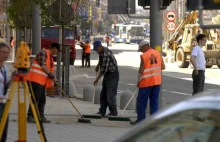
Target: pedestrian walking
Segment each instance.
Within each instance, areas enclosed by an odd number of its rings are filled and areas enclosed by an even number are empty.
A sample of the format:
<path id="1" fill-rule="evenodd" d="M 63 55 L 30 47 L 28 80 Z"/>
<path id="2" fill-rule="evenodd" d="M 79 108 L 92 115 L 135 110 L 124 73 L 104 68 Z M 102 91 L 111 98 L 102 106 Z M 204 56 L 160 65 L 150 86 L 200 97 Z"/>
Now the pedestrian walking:
<path id="1" fill-rule="evenodd" d="M 10 47 L 5 43 L 3 39 L 0 39 L 0 119 L 2 119 L 3 114 L 6 102 L 7 102 L 7 91 L 9 87 L 10 83 L 10 80 L 8 76 L 9 71 L 7 67 L 7 66 L 4 65 L 4 62 L 9 58 L 10 52 Z M 8 119 L 10 118 L 7 118 L 3 132 L 1 137 L 0 142 L 6 142 L 8 129 Z"/>
<path id="2" fill-rule="evenodd" d="M 205 56 L 203 51 L 202 48 L 206 45 L 207 39 L 206 35 L 202 34 L 198 34 L 196 38 L 197 44 L 199 44 L 194 47 L 193 47 L 190 59 L 191 64 L 192 64 L 194 69 L 193 70 L 192 74 L 193 84 L 193 91 L 192 95 L 194 95 L 198 93 L 203 92 L 205 79 L 205 73 L 206 65 Z M 200 119 L 199 116 L 199 111 L 195 111 L 193 114 L 194 119 Z"/>
<path id="3" fill-rule="evenodd" d="M 43 123 L 50 123 L 50 120 L 47 120 L 44 115 L 44 111 L 46 102 L 45 88 L 49 88 L 53 86 L 54 74 L 54 66 L 53 55 L 57 55 L 58 52 L 60 52 L 60 47 L 59 43 L 54 43 L 56 42 L 52 43 L 51 44 L 49 48 L 50 49 L 44 49 L 39 52 L 33 62 L 29 72 L 28 73 L 27 77 L 30 82 L 31 86 L 33 90 L 35 99 L 38 107 L 41 119 Z M 35 120 L 34 120 L 32 111 L 30 105 L 29 106 L 27 121 L 30 122 L 35 123 Z"/>
<path id="4" fill-rule="evenodd" d="M 117 90 L 119 79 L 119 74 L 117 62 L 112 52 L 112 51 L 107 48 L 103 47 L 100 41 L 95 41 L 93 45 L 94 46 L 93 50 L 97 52 L 99 55 L 99 60 L 98 64 L 96 68 L 96 71 L 97 73 L 100 67 L 100 71 L 99 74 L 97 78 L 94 82 L 94 85 L 97 85 L 98 81 L 103 77 L 102 88 L 100 96 L 100 108 L 98 113 L 96 114 L 100 114 L 103 118 L 105 116 L 107 107 L 109 107 L 109 109 L 110 113 L 107 115 L 112 116 L 116 116 L 118 115 L 116 102 Z"/>
<path id="5" fill-rule="evenodd" d="M 91 48 L 89 42 L 90 41 L 86 41 L 85 46 L 85 55 L 86 61 L 85 65 L 86 67 L 90 67 L 90 56 Z"/>
<path id="6" fill-rule="evenodd" d="M 142 40 L 139 44 L 139 50 L 137 51 L 141 51 L 143 53 L 141 56 L 141 61 L 139 71 L 137 87 L 139 87 L 139 92 L 137 98 L 137 102 L 136 106 L 137 110 L 137 120 L 133 122 L 133 120 L 129 123 L 134 124 L 138 123 L 146 118 L 146 110 L 148 101 L 148 97 L 150 101 L 150 115 L 151 115 L 158 111 L 160 86 L 162 82 L 161 80 L 162 76 L 162 70 L 166 69 L 165 68 L 165 65 L 161 55 L 159 52 L 151 48 L 148 41 Z"/>
<path id="7" fill-rule="evenodd" d="M 81 56 L 82 64 L 81 68 L 85 67 L 84 66 L 84 62 L 86 58 L 85 53 L 85 44 L 82 42 L 80 42 L 80 47 L 82 48 L 82 52 Z"/>
<path id="8" fill-rule="evenodd" d="M 71 45 L 70 48 L 70 65 L 73 65 L 74 66 L 76 55 L 76 50 L 75 45 Z"/>

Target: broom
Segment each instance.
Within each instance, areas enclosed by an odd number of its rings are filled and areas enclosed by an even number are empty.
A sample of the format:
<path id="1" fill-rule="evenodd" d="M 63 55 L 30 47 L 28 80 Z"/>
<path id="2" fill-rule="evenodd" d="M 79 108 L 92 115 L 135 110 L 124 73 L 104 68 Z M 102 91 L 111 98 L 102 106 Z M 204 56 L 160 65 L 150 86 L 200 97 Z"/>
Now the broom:
<path id="1" fill-rule="evenodd" d="M 80 116 L 81 118 L 78 119 L 78 122 L 83 123 L 90 123 L 92 122 L 88 119 L 84 119 L 86 118 L 84 117 L 83 116 L 75 106 L 70 99 L 58 84 L 58 82 L 57 84 L 54 80 L 54 82 L 61 91 L 62 91 L 63 95 L 67 98 L 70 103 Z"/>
<path id="2" fill-rule="evenodd" d="M 122 113 L 123 114 L 125 110 L 128 106 L 135 95 L 138 89 L 136 88 L 135 92 L 133 94 L 128 102 L 122 111 L 119 116 L 111 116 L 107 119 L 110 121 L 130 121 L 130 118 L 128 117 L 122 117 Z"/>

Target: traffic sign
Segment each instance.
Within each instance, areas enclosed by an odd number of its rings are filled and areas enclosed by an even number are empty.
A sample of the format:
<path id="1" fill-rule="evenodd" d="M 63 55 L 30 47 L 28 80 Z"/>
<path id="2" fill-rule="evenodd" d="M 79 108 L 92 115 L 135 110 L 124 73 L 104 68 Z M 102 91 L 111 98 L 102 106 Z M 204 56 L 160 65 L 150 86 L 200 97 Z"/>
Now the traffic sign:
<path id="1" fill-rule="evenodd" d="M 173 32 L 176 28 L 176 24 L 173 22 L 168 22 L 166 26 L 166 29 L 171 32 Z"/>
<path id="2" fill-rule="evenodd" d="M 168 11 L 166 15 L 166 19 L 169 21 L 174 21 L 176 18 L 176 13 L 173 11 Z"/>

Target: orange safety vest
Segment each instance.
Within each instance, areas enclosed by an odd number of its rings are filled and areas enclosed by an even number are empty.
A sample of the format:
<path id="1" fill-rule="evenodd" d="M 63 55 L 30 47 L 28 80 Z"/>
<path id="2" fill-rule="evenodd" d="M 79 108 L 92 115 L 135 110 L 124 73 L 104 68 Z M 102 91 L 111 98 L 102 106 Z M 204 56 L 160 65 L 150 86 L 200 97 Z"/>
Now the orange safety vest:
<path id="1" fill-rule="evenodd" d="M 44 71 L 36 60 L 35 58 L 30 69 L 30 71 L 29 71 L 27 76 L 28 80 L 28 81 L 35 82 L 42 85 L 45 85 L 45 88 L 49 88 L 53 86 L 53 80 L 49 78 L 47 73 L 44 72 Z M 50 71 L 50 72 L 54 73 L 54 63 L 53 58 L 50 58 L 50 54 L 49 50 L 45 49 L 44 50 L 46 51 L 47 57 L 46 62 L 46 66 Z"/>
<path id="2" fill-rule="evenodd" d="M 141 79 L 139 84 L 139 88 L 150 87 L 150 86 L 161 85 L 161 75 L 162 69 L 161 71 L 162 58 L 159 52 L 153 49 L 150 49 L 141 55 L 143 59 L 144 63 L 144 71 L 143 71 Z"/>
<path id="3" fill-rule="evenodd" d="M 85 44 L 85 53 L 90 53 L 91 51 L 90 45 L 89 44 Z"/>

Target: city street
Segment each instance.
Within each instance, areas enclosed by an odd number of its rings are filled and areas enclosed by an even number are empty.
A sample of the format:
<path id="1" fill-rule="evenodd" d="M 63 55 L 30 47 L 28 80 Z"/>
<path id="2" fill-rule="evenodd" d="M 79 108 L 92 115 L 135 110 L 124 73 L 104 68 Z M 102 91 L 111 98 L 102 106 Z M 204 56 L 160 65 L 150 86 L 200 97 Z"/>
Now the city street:
<path id="1" fill-rule="evenodd" d="M 53 98 L 47 97 L 47 101 L 45 115 L 48 119 L 52 120 L 52 124 L 45 124 L 45 131 L 48 141 L 59 142 L 89 142 L 112 142 L 117 137 L 124 133 L 133 127 L 129 122 L 110 121 L 106 118 L 102 119 L 91 119 L 92 123 L 88 124 L 77 123 L 78 116 L 66 99 L 61 99 L 57 97 Z M 192 69 L 191 68 L 183 69 L 178 68 L 175 63 L 166 63 L 166 69 L 163 73 L 163 83 L 162 87 L 163 107 L 165 107 L 191 97 L 192 89 L 191 73 Z M 137 44 L 127 45 L 129 44 L 113 44 L 113 46 L 109 48 L 113 51 L 118 62 L 120 75 L 120 80 L 118 90 L 118 94 L 120 94 L 124 91 L 129 90 L 134 93 L 136 86 L 138 69 L 140 62 L 140 54 L 142 53 L 137 52 L 138 46 Z M 78 94 L 76 98 L 71 99 L 83 114 L 89 114 L 98 112 L 99 105 L 93 105 L 89 102 L 82 101 L 83 88 L 87 85 L 92 85 L 95 78 L 95 74 L 94 70 L 98 60 L 98 55 L 93 50 L 91 53 L 91 60 L 92 68 L 80 68 L 81 64 L 81 48 L 77 45 L 77 59 L 75 63 L 76 74 L 74 79 L 74 83 Z M 8 142 L 17 140 L 17 100 L 15 96 L 10 113 L 10 118 L 8 138 Z M 206 78 L 205 91 L 208 91 L 219 88 L 219 81 L 220 77 L 217 66 L 206 70 Z M 33 124 L 28 124 L 28 142 L 36 142 L 40 141 L 37 132 L 36 126 Z M 134 110 L 129 110 L 124 113 L 124 116 L 130 116 L 133 120 L 136 118 L 136 114 Z M 101 85 L 101 80 L 98 84 Z M 8 63 L 10 67 L 11 63 Z"/>

